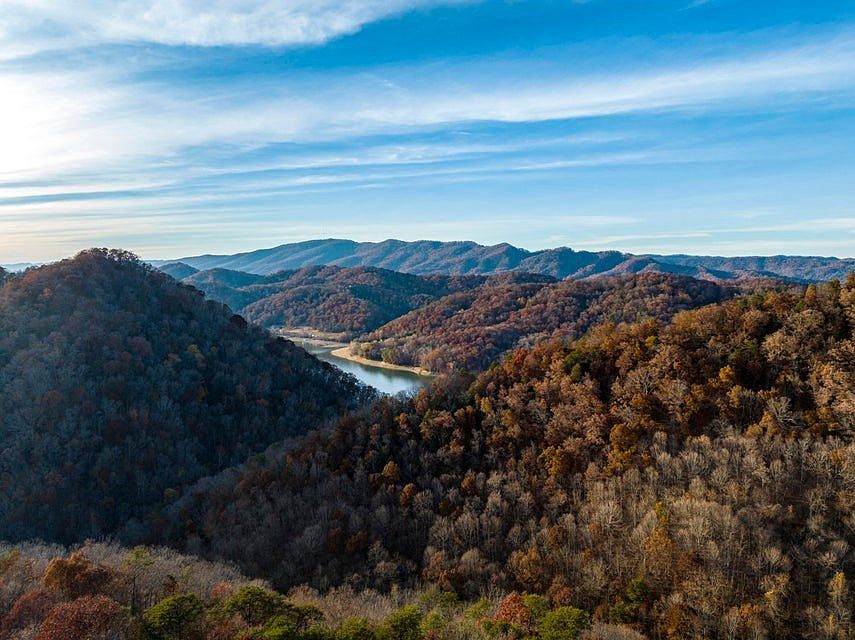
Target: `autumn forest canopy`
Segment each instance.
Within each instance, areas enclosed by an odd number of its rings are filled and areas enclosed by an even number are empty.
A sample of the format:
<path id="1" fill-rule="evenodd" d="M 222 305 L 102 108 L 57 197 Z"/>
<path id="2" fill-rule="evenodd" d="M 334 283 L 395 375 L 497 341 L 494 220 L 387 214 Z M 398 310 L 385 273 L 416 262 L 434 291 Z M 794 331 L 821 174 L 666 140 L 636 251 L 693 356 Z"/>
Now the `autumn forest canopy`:
<path id="1" fill-rule="evenodd" d="M 813 638 L 853 640 L 855 628 L 855 275 L 813 284 L 763 276 L 697 279 L 681 273 L 607 273 L 603 277 L 559 280 L 546 273 L 413 274 L 371 266 L 305 266 L 261 275 L 219 268 L 152 267 L 123 251 L 98 250 L 0 279 L 0 540 L 0 640 L 78 638 L 226 640 L 588 640 Z M 365 356 L 440 372 L 428 387 L 408 397 L 383 397 L 264 327 L 305 326 L 340 334 Z"/>

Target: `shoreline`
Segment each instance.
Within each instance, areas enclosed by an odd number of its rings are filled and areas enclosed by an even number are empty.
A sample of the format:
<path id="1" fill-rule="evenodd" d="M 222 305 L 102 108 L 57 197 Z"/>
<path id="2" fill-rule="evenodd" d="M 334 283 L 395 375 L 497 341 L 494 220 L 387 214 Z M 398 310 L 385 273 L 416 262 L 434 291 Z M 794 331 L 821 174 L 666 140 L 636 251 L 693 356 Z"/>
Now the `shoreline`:
<path id="1" fill-rule="evenodd" d="M 314 347 L 337 349 L 347 347 L 347 343 L 319 338 L 297 337 L 293 337 L 281 336 L 299 345 L 306 345 Z"/>
<path id="2" fill-rule="evenodd" d="M 392 370 L 409 372 L 424 377 L 433 377 L 434 373 L 420 367 L 412 367 L 401 365 L 397 365 L 376 360 L 365 358 L 351 353 L 351 348 L 348 344 L 330 351 L 330 355 L 346 360 L 352 361 L 367 366 Z"/>
<path id="3" fill-rule="evenodd" d="M 340 334 L 328 333 L 312 330 L 309 328 L 284 328 L 278 327 L 270 330 L 276 335 L 289 340 L 297 344 L 302 344 L 325 348 L 338 348 L 348 346 L 349 342 L 342 340 Z"/>

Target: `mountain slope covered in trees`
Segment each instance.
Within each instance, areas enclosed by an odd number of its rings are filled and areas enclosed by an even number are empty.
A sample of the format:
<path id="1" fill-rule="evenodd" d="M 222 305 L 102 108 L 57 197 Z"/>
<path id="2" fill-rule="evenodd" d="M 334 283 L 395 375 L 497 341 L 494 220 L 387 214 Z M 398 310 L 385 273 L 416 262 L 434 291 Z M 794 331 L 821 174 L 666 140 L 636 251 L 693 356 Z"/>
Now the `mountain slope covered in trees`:
<path id="1" fill-rule="evenodd" d="M 353 348 L 356 353 L 365 357 L 442 372 L 451 369 L 483 370 L 504 353 L 515 347 L 534 344 L 554 337 L 577 337 L 600 322 L 628 322 L 650 317 L 666 320 L 679 311 L 721 301 L 737 293 L 736 288 L 711 282 L 667 274 L 646 273 L 628 277 L 579 281 L 543 282 L 489 282 L 479 288 L 448 296 L 401 317 L 358 339 Z"/>
<path id="2" fill-rule="evenodd" d="M 494 589 L 543 594 L 552 602 L 579 609 L 593 621 L 627 625 L 656 638 L 848 638 L 852 630 L 850 582 L 855 571 L 855 275 L 844 285 L 835 282 L 801 291 L 772 291 L 680 313 L 669 323 L 603 324 L 578 341 L 555 341 L 518 351 L 470 383 L 463 378 L 443 380 L 409 400 L 389 399 L 343 418 L 331 432 L 311 434 L 302 446 L 222 474 L 191 491 L 172 508 L 173 540 L 207 555 L 235 560 L 251 573 L 265 575 L 283 587 L 307 581 L 323 589 L 343 582 L 386 589 L 423 580 L 470 598 Z M 526 596 L 507 605 L 520 625 L 536 617 Z"/>
<path id="3" fill-rule="evenodd" d="M 343 268 L 325 266 L 304 268 L 280 280 L 281 291 L 246 306 L 243 311 L 247 319 L 263 326 L 310 326 L 333 332 L 342 332 L 351 336 L 360 335 L 431 301 L 457 291 L 468 289 L 483 283 L 483 276 L 448 276 L 436 275 L 420 276 L 370 267 Z"/>
<path id="4" fill-rule="evenodd" d="M 855 270 L 855 257 L 841 259 L 809 256 L 787 256 L 726 258 L 710 256 L 671 256 L 653 255 L 641 256 L 615 251 L 575 251 L 567 247 L 532 251 L 518 248 L 506 243 L 490 246 L 469 242 L 414 241 L 388 240 L 380 242 L 358 242 L 340 239 L 322 239 L 282 245 L 277 247 L 232 255 L 206 255 L 182 258 L 181 262 L 201 270 L 223 268 L 262 274 L 271 274 L 281 270 L 320 265 L 334 265 L 346 267 L 371 266 L 417 274 L 490 274 L 509 270 L 545 274 L 559 279 L 592 277 L 601 274 L 616 275 L 641 271 L 669 272 L 707 279 L 731 279 L 741 277 L 783 277 L 806 282 L 818 282 L 834 278 L 843 279 L 848 272 Z M 170 261 L 154 261 L 154 264 L 164 264 Z"/>
<path id="5" fill-rule="evenodd" d="M 372 267 L 356 267 L 314 266 L 265 276 L 220 268 L 195 272 L 182 281 L 200 289 L 209 297 L 223 302 L 252 322 L 266 327 L 304 327 L 341 334 L 348 339 L 372 330 L 410 311 L 449 294 L 474 288 L 488 281 L 486 276 L 413 275 Z M 548 277 L 533 275 L 520 275 L 516 278 L 549 281 Z"/>
<path id="6" fill-rule="evenodd" d="M 186 484 L 235 464 L 285 438 L 312 430 L 343 410 L 356 406 L 369 395 L 355 380 L 291 344 L 250 325 L 224 307 L 120 251 L 95 250 L 9 278 L 0 290 L 0 535 L 8 539 L 42 538 L 64 542 L 109 534 L 120 527 L 133 529 L 138 518 L 155 515 L 158 505 L 175 497 Z"/>

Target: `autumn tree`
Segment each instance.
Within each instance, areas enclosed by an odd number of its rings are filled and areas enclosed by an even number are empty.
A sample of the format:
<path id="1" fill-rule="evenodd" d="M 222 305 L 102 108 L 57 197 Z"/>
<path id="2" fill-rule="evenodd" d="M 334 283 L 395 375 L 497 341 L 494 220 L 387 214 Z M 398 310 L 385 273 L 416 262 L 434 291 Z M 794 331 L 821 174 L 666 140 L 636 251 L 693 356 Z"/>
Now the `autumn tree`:
<path id="1" fill-rule="evenodd" d="M 55 606 L 50 610 L 39 627 L 35 640 L 111 640 L 118 637 L 123 637 L 129 628 L 129 621 L 126 612 L 117 602 L 103 595 L 87 595 Z"/>

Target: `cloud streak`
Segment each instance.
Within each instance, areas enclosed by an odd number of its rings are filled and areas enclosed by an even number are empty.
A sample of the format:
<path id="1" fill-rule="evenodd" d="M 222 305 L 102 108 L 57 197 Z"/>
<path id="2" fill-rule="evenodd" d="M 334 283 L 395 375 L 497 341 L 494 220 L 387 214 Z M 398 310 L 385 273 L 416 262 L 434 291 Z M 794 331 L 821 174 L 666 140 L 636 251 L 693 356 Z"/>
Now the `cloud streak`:
<path id="1" fill-rule="evenodd" d="M 57 0 L 14 0 L 0 4 L 0 235 L 0 258 L 9 259 L 56 257 L 56 247 L 86 240 L 113 241 L 148 251 L 159 242 L 181 247 L 196 225 L 199 244 L 227 230 L 228 240 L 315 235 L 379 233 L 385 224 L 404 225 L 414 233 L 471 233 L 488 217 L 497 224 L 484 234 L 525 227 L 540 238 L 568 238 L 591 246 L 621 243 L 681 243 L 729 230 L 697 229 L 676 213 L 668 228 L 648 232 L 633 210 L 639 191 L 674 212 L 682 199 L 693 204 L 690 183 L 724 207 L 757 193 L 758 176 L 751 185 L 735 165 L 773 161 L 783 168 L 842 146 L 848 125 L 832 136 L 819 117 L 817 143 L 799 127 L 766 139 L 776 122 L 801 113 L 844 112 L 855 105 L 855 30 L 846 24 L 794 34 L 778 31 L 706 37 L 703 43 L 632 41 L 612 57 L 613 43 L 568 44 L 476 56 L 402 59 L 391 64 L 291 65 L 256 48 L 248 53 L 270 62 L 270 70 L 239 67 L 244 44 L 277 47 L 323 43 L 404 12 L 460 2 L 449 0 L 233 0 L 86 1 L 75 5 Z M 849 237 L 851 213 L 828 198 L 829 222 L 804 231 Z M 763 177 L 768 197 L 744 205 L 775 208 L 775 175 Z M 209 55 L 233 65 L 226 70 L 204 67 Z M 40 236 L 47 240 L 37 251 L 16 249 Z M 201 251 L 253 248 L 251 244 L 231 247 L 197 245 Z M 597 218 L 621 227 L 618 234 L 590 222 Z M 789 222 L 769 231 L 780 234 L 796 233 Z M 318 225 L 300 225 L 300 215 L 319 219 Z M 415 223 L 400 212 L 426 218 Z M 348 215 L 369 221 L 351 225 Z M 439 208 L 447 219 L 429 215 Z M 257 230 L 236 231 L 243 224 Z"/>
<path id="2" fill-rule="evenodd" d="M 71 3 L 64 0 L 6 0 L 0 15 L 0 42 L 5 40 L 11 53 L 28 51 L 20 35 L 25 34 L 30 42 L 30 52 L 40 45 L 48 48 L 81 44 L 140 42 L 191 46 L 258 45 L 274 47 L 319 44 L 357 31 L 367 24 L 417 9 L 457 2 L 461 0 L 81 0 Z"/>
<path id="3" fill-rule="evenodd" d="M 0 155 L 0 174 L 25 176 L 73 167 L 145 161 L 161 162 L 178 160 L 185 149 L 206 145 L 244 146 L 339 141 L 383 133 L 446 128 L 470 122 L 523 123 L 603 117 L 663 110 L 731 110 L 750 107 L 754 102 L 775 100 L 782 106 L 821 95 L 855 92 L 855 36 L 848 33 L 830 39 L 734 59 L 688 63 L 669 68 L 624 70 L 610 74 L 580 74 L 559 61 L 541 66 L 535 75 L 524 61 L 517 60 L 492 71 L 505 79 L 501 88 L 479 81 L 480 63 L 433 67 L 407 67 L 392 69 L 384 74 L 358 72 L 350 75 L 298 75 L 248 89 L 245 85 L 188 89 L 180 86 L 142 84 L 111 79 L 112 70 L 58 74 L 54 72 L 0 73 L 0 92 L 12 98 L 0 106 L 0 135 L 21 153 Z"/>

